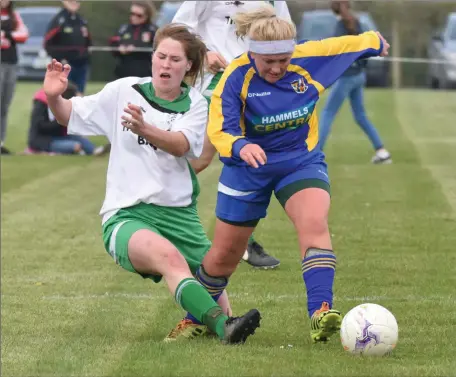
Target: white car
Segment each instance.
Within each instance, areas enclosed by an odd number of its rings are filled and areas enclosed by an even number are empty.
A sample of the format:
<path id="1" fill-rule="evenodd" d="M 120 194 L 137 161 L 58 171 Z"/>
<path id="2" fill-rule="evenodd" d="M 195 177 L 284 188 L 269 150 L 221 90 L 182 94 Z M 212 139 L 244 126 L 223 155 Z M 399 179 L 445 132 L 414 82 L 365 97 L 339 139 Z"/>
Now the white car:
<path id="1" fill-rule="evenodd" d="M 428 49 L 428 58 L 434 60 L 441 61 L 439 62 L 434 62 L 429 64 L 428 78 L 429 84 L 432 88 L 451 88 L 456 87 L 456 12 L 449 14 L 442 28 L 433 33 Z"/>

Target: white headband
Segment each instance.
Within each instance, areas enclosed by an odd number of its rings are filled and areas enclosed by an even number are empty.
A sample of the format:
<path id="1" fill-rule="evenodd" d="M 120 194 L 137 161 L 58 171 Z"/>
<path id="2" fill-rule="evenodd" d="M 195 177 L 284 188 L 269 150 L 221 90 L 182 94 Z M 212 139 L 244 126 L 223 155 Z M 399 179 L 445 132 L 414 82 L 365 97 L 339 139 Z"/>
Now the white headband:
<path id="1" fill-rule="evenodd" d="M 262 41 L 250 40 L 249 45 L 249 51 L 260 54 L 275 54 L 292 53 L 294 50 L 296 44 L 294 40 L 284 40 L 266 41 Z"/>

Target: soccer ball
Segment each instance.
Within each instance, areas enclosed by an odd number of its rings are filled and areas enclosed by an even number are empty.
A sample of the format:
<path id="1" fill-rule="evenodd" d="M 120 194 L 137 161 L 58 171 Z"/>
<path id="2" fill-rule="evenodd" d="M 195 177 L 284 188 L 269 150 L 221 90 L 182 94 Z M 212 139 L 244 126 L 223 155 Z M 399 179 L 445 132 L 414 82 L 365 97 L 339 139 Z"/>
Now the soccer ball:
<path id="1" fill-rule="evenodd" d="M 354 355 L 377 356 L 383 356 L 391 353 L 397 344 L 398 338 L 398 327 L 397 322 L 393 314 L 385 308 L 379 305 L 370 303 L 366 303 L 355 307 L 348 312 L 344 317 L 341 326 L 340 334 L 343 347 L 346 351 Z"/>

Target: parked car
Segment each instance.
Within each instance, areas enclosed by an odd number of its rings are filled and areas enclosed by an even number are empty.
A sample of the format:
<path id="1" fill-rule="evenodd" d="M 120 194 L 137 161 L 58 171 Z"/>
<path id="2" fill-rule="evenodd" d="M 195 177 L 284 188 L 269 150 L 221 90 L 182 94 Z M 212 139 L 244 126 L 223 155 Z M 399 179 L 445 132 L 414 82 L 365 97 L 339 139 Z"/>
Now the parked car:
<path id="1" fill-rule="evenodd" d="M 18 53 L 18 78 L 25 80 L 43 80 L 47 65 L 50 59 L 43 47 L 44 37 L 49 23 L 54 16 L 62 9 L 58 7 L 32 7 L 19 7 L 15 9 L 20 15 L 29 31 L 29 38 L 26 43 L 17 45 Z"/>
<path id="2" fill-rule="evenodd" d="M 428 56 L 430 59 L 443 61 L 445 63 L 429 63 L 428 79 L 429 85 L 433 88 L 447 88 L 456 87 L 456 12 L 449 14 L 448 15 L 442 27 L 434 32 L 428 46 Z"/>
<path id="3" fill-rule="evenodd" d="M 298 40 L 317 40 L 327 38 L 334 36 L 334 32 L 337 24 L 337 18 L 331 10 L 315 10 L 303 12 L 298 28 Z M 368 86 L 379 86 L 383 87 L 388 85 L 389 79 L 389 66 L 388 62 L 380 58 L 378 59 L 369 59 L 366 69 L 367 83 Z M 369 30 L 378 30 L 377 26 L 368 12 L 357 12 L 356 14 L 364 29 Z"/>
<path id="4" fill-rule="evenodd" d="M 157 27 L 161 27 L 167 24 L 171 23 L 171 22 L 178 10 L 182 3 L 183 2 L 165 1 L 161 4 L 156 20 Z"/>

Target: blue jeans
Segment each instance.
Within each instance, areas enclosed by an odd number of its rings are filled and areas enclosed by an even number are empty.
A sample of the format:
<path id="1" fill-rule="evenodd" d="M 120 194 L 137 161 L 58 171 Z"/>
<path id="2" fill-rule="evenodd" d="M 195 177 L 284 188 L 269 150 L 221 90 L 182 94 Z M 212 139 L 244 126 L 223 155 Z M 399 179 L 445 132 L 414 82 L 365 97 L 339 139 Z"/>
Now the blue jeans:
<path id="1" fill-rule="evenodd" d="M 365 73 L 349 76 L 343 76 L 335 82 L 330 92 L 326 103 L 320 117 L 320 124 L 319 133 L 320 147 L 323 149 L 330 132 L 333 121 L 338 111 L 346 98 L 349 97 L 353 115 L 357 123 L 368 137 L 372 144 L 375 150 L 382 148 L 383 144 L 377 131 L 373 124 L 368 119 L 364 105 L 364 88 L 366 80 Z"/>
<path id="2" fill-rule="evenodd" d="M 82 64 L 78 63 L 71 63 L 70 61 L 71 68 L 70 75 L 69 73 L 68 80 L 72 82 L 77 86 L 78 90 L 80 93 L 84 93 L 85 88 L 87 80 L 89 68 L 89 64 L 87 63 Z"/>
<path id="3" fill-rule="evenodd" d="M 52 140 L 50 144 L 50 152 L 62 154 L 72 154 L 79 153 L 75 151 L 80 149 L 88 155 L 93 154 L 95 147 L 93 143 L 89 140 L 79 135 L 67 135 L 65 136 L 57 137 Z"/>

